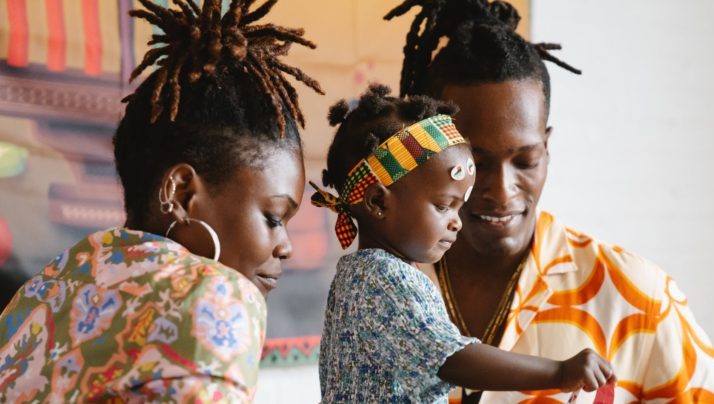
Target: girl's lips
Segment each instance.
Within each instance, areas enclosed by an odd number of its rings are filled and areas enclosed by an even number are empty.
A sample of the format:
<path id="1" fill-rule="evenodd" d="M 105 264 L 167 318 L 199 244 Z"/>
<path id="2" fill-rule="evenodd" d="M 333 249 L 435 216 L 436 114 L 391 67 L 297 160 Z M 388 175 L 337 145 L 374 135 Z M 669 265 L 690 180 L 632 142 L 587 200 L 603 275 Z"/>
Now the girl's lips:
<path id="1" fill-rule="evenodd" d="M 443 248 L 447 249 L 451 248 L 452 244 L 453 244 L 454 240 L 439 240 L 438 245 L 442 247 Z"/>
<path id="2" fill-rule="evenodd" d="M 456 242 L 456 238 L 446 239 L 447 238 L 439 240 L 439 246 L 443 248 L 448 250 L 454 243 L 455 240 Z"/>

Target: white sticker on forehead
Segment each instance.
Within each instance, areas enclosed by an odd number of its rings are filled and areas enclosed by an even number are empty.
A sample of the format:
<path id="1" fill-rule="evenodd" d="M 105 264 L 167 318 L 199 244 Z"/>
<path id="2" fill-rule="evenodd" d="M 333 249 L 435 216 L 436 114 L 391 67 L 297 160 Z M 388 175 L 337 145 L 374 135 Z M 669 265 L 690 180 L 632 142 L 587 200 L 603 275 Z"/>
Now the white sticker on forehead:
<path id="1" fill-rule="evenodd" d="M 464 195 L 464 202 L 467 202 L 471 195 L 473 188 L 473 186 L 469 186 L 466 191 Z"/>
<path id="2" fill-rule="evenodd" d="M 464 179 L 466 175 L 466 172 L 463 166 L 459 164 L 452 168 L 450 175 L 451 175 L 451 178 L 457 181 L 460 181 Z"/>
<path id="3" fill-rule="evenodd" d="M 475 175 L 475 164 L 472 158 L 468 158 L 467 164 L 466 165 L 467 171 L 469 175 Z"/>

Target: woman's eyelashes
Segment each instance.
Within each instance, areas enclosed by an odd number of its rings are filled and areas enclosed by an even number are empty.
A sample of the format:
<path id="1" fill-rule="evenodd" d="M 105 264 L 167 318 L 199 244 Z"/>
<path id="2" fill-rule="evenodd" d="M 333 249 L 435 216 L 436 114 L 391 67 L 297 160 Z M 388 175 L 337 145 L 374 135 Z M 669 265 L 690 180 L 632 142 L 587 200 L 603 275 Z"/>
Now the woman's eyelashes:
<path id="1" fill-rule="evenodd" d="M 274 228 L 278 227 L 283 226 L 283 222 L 280 217 L 270 214 L 266 214 L 264 215 L 269 226 L 269 227 Z"/>

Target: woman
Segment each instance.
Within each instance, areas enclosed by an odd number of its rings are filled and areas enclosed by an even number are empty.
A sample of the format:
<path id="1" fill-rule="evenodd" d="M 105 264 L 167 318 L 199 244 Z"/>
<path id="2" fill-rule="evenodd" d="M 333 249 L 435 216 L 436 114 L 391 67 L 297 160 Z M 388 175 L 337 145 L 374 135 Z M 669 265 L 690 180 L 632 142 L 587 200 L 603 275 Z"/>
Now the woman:
<path id="1" fill-rule="evenodd" d="M 478 174 L 473 194 L 461 212 L 463 228 L 457 241 L 435 267 L 434 278 L 439 284 L 453 322 L 467 335 L 507 350 L 561 360 L 588 346 L 611 360 L 619 380 L 614 394 L 618 402 L 659 400 L 689 402 L 714 402 L 714 349 L 694 319 L 680 291 L 668 275 L 646 259 L 558 224 L 551 215 L 536 209 L 547 176 L 550 128 L 547 124 L 550 101 L 550 79 L 544 61 L 550 61 L 573 72 L 580 72 L 548 53 L 559 45 L 530 43 L 515 32 L 520 18 L 513 6 L 503 1 L 469 0 L 438 1 L 418 0 L 405 2 L 387 15 L 387 19 L 403 14 L 416 5 L 422 6 L 407 38 L 401 85 L 402 94 L 426 94 L 458 104 L 461 110 L 454 120 L 459 131 L 471 142 Z M 534 392 L 491 392 L 463 394 L 463 402 L 517 402 L 535 397 L 565 401 L 570 397 L 557 391 Z M 445 36 L 449 41 L 442 49 L 436 47 Z"/>
<path id="2" fill-rule="evenodd" d="M 93 233 L 61 254 L 19 290 L 0 318 L 0 402 L 50 401 L 61 402 L 120 400 L 125 401 L 191 401 L 248 402 L 253 397 L 266 321 L 265 294 L 275 287 L 281 272 L 281 262 L 293 252 L 284 226 L 296 214 L 305 184 L 300 140 L 296 126 L 303 121 L 294 90 L 282 73 L 287 73 L 321 93 L 319 85 L 296 68 L 285 65 L 278 59 L 294 43 L 315 47 L 302 37 L 302 30 L 252 24 L 268 13 L 275 0 L 250 10 L 251 1 L 234 0 L 222 17 L 220 0 L 206 0 L 201 9 L 191 0 L 175 1 L 180 8 L 172 11 L 145 0 L 140 0 L 147 10 L 133 10 L 131 14 L 157 25 L 165 34 L 155 35 L 152 43 L 166 44 L 148 51 L 132 78 L 156 62 L 158 67 L 131 96 L 114 138 L 115 159 L 124 190 L 127 221 L 124 227 Z"/>

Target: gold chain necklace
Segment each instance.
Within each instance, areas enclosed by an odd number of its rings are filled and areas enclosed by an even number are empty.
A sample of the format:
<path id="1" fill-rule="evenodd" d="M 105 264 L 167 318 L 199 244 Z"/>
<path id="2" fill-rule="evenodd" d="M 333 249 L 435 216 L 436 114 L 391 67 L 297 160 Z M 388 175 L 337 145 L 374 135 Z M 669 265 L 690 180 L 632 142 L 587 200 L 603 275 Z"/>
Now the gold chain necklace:
<path id="1" fill-rule="evenodd" d="M 510 279 L 497 307 L 496 311 L 490 321 L 481 340 L 482 343 L 492 345 L 497 334 L 505 322 L 511 305 L 518 280 L 528 258 L 531 252 L 528 252 L 524 257 Z M 472 336 L 457 305 L 452 288 L 445 256 L 436 264 L 436 267 L 439 282 L 449 314 L 452 319 L 460 329 L 463 334 L 470 337 Z"/>

